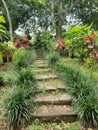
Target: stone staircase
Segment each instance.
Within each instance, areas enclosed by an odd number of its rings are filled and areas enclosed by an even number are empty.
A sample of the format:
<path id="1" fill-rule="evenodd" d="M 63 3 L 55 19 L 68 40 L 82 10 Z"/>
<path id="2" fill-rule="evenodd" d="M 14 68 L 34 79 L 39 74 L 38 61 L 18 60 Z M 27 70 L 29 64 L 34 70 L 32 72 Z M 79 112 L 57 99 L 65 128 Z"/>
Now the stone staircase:
<path id="1" fill-rule="evenodd" d="M 39 119 L 42 121 L 59 121 L 64 120 L 66 122 L 71 122 L 76 121 L 77 117 L 77 113 L 73 107 L 71 105 L 72 99 L 73 97 L 66 92 L 66 86 L 61 82 L 56 74 L 51 69 L 50 65 L 49 65 L 47 60 L 43 58 L 43 54 L 41 57 L 42 52 L 38 53 L 38 50 L 37 52 L 37 58 L 35 62 L 31 67 L 36 74 L 36 78 L 38 83 L 39 89 L 39 94 L 36 95 L 34 99 L 37 105 L 34 109 L 34 111 L 32 115 L 32 120 Z M 39 53 L 40 55 L 39 57 L 38 55 Z"/>

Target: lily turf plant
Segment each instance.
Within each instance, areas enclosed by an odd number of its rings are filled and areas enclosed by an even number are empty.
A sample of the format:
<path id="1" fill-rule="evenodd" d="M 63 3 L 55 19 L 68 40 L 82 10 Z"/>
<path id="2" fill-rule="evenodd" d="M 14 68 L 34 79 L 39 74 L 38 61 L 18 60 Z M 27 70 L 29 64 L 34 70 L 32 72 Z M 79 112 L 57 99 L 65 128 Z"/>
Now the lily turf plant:
<path id="1" fill-rule="evenodd" d="M 59 62 L 51 62 L 51 65 L 55 71 L 56 71 L 59 76 L 64 82 L 67 86 L 67 91 L 73 95 L 74 97 L 73 104 L 76 109 L 78 112 L 78 116 L 79 120 L 83 123 L 84 126 L 89 127 L 97 127 L 98 129 L 98 100 L 96 90 L 97 90 L 96 83 L 90 75 L 82 71 L 84 70 L 78 69 L 73 65 L 66 63 L 62 62 L 64 61 L 59 60 Z M 51 54 L 52 56 L 52 51 Z M 49 60 L 50 62 L 50 59 Z"/>

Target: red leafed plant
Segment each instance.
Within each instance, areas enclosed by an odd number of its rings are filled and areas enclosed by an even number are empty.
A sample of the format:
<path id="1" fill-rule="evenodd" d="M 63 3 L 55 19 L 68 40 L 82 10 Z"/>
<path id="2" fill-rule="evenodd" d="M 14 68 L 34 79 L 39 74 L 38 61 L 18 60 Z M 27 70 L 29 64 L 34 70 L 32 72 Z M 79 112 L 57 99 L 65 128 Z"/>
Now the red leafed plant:
<path id="1" fill-rule="evenodd" d="M 29 47 L 29 41 L 27 37 L 22 37 L 24 38 L 16 39 L 14 42 L 14 44 L 16 48 L 24 47 L 26 49 L 30 48 Z"/>
<path id="2" fill-rule="evenodd" d="M 94 32 L 93 30 L 90 35 L 86 37 L 84 37 L 84 39 L 87 43 L 91 43 L 92 44 L 95 40 L 97 36 Z"/>
<path id="3" fill-rule="evenodd" d="M 63 48 L 65 43 L 65 41 L 63 40 L 61 40 L 57 42 L 56 47 Z"/>
<path id="4" fill-rule="evenodd" d="M 94 29 L 89 36 L 84 37 L 84 39 L 88 44 L 89 42 L 88 47 L 88 51 L 91 55 L 92 52 L 92 57 L 94 57 L 97 61 L 98 59 L 98 50 L 96 45 L 94 44 L 97 37 L 97 34 L 95 34 Z"/>

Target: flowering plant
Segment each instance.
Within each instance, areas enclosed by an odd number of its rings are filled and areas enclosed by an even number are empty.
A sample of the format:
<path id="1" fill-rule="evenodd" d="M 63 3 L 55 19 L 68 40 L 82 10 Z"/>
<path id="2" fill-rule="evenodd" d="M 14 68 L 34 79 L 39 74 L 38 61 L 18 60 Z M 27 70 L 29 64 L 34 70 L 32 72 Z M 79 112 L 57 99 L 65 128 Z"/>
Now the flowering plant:
<path id="1" fill-rule="evenodd" d="M 30 48 L 29 47 L 29 42 L 28 38 L 24 37 L 23 38 L 17 39 L 16 39 L 14 43 L 15 47 L 20 48 L 20 47 L 24 47 L 26 49 Z"/>

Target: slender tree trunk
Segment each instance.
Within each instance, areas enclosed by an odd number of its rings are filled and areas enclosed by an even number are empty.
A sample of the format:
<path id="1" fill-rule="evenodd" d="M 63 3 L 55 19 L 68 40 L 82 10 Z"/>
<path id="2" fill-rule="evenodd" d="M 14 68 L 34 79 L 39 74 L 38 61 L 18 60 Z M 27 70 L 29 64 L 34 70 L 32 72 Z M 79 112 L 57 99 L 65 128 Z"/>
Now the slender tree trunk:
<path id="1" fill-rule="evenodd" d="M 60 0 L 59 14 L 60 17 L 59 18 L 56 22 L 56 39 L 59 40 L 61 39 L 62 26 L 63 20 L 63 13 L 62 0 Z"/>
<path id="2" fill-rule="evenodd" d="M 51 0 L 51 14 L 52 20 L 54 23 L 54 0 Z"/>
<path id="3" fill-rule="evenodd" d="M 62 21 L 58 20 L 55 22 L 56 30 L 56 39 L 59 40 L 60 40 L 61 32 L 61 22 Z"/>
<path id="4" fill-rule="evenodd" d="M 5 1 L 6 0 L 2 0 L 2 2 L 6 10 L 7 15 L 9 23 L 10 33 L 10 41 L 13 42 L 13 32 L 11 19 L 7 5 Z"/>

